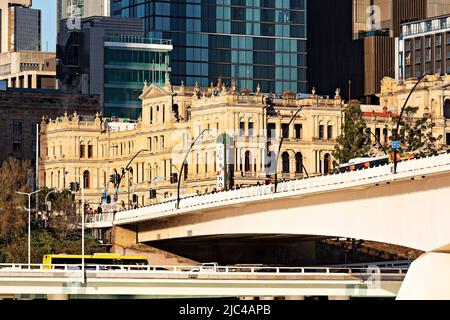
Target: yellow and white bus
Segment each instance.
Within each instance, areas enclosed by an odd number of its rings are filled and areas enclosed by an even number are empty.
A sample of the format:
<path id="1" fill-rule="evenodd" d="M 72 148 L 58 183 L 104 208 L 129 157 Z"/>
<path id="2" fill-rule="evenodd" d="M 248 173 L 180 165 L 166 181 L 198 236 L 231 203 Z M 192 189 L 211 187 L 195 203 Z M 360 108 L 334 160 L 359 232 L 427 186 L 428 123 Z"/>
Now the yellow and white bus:
<path id="1" fill-rule="evenodd" d="M 84 261 L 86 266 L 93 265 L 125 265 L 129 266 L 140 265 L 145 265 L 145 266 L 149 264 L 147 256 L 126 256 L 117 254 L 107 253 L 95 253 L 92 255 L 84 255 Z M 51 269 L 51 265 L 81 265 L 82 261 L 82 255 L 56 254 L 43 255 L 43 264 L 45 269 Z"/>

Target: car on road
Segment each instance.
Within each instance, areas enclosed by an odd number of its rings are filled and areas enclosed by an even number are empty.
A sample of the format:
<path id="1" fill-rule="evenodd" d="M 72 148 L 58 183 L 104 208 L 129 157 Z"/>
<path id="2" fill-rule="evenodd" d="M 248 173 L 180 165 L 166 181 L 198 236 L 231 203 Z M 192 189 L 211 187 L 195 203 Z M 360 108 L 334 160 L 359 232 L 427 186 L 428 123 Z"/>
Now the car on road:
<path id="1" fill-rule="evenodd" d="M 189 270 L 189 272 L 217 272 L 218 270 L 218 263 L 214 262 L 209 262 L 211 263 L 203 263 Z"/>

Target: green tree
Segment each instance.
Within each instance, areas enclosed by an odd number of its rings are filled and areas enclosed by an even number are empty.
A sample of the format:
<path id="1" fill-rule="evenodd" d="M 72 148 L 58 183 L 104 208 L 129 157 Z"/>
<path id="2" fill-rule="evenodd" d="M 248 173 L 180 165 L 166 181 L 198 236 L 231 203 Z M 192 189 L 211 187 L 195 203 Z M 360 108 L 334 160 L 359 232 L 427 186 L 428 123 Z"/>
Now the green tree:
<path id="1" fill-rule="evenodd" d="M 5 244 L 9 244 L 10 242 L 24 234 L 26 227 L 26 209 L 28 200 L 26 196 L 17 194 L 16 191 L 25 192 L 30 192 L 29 179 L 31 176 L 31 163 L 28 161 L 20 161 L 12 157 L 8 157 L 3 163 L 0 169 L 0 241 Z"/>
<path id="2" fill-rule="evenodd" d="M 432 130 L 436 125 L 429 113 L 424 113 L 421 118 L 416 116 L 419 107 L 411 107 L 409 106 L 405 108 L 404 113 L 400 122 L 398 138 L 400 142 L 400 146 L 398 150 L 399 153 L 412 153 L 416 158 L 431 155 L 435 155 L 442 149 L 442 145 L 438 142 L 442 139 L 442 135 L 433 135 Z M 391 154 L 394 150 L 391 143 L 387 143 L 384 148 Z M 393 119 L 395 124 L 396 124 L 398 120 L 398 117 Z M 388 138 L 391 142 L 393 139 L 393 135 Z M 375 149 L 380 147 L 374 146 Z M 393 131 L 397 128 L 393 128 Z"/>
<path id="3" fill-rule="evenodd" d="M 26 196 L 17 194 L 15 191 L 30 192 L 33 178 L 30 161 L 20 161 L 10 156 L 0 167 L 0 262 L 26 263 L 28 254 L 27 213 L 26 209 L 28 200 Z M 41 263 L 43 255 L 53 253 L 81 254 L 81 234 L 76 213 L 76 207 L 72 202 L 71 194 L 67 190 L 60 193 L 51 193 L 47 199 L 52 201 L 52 213 L 47 231 L 32 221 L 31 248 L 31 263 Z M 96 240 L 87 236 L 85 240 L 85 253 L 103 252 L 106 250 L 99 246 Z M 50 190 L 47 189 L 39 193 L 39 203 L 43 205 L 45 197 Z"/>
<path id="4" fill-rule="evenodd" d="M 358 101 L 351 100 L 344 112 L 344 116 L 345 118 L 341 128 L 341 133 L 337 138 L 337 143 L 333 152 L 333 157 L 339 161 L 339 163 L 347 163 L 350 159 L 366 156 L 371 148 L 371 139 L 370 134 L 367 130 L 365 121 Z"/>

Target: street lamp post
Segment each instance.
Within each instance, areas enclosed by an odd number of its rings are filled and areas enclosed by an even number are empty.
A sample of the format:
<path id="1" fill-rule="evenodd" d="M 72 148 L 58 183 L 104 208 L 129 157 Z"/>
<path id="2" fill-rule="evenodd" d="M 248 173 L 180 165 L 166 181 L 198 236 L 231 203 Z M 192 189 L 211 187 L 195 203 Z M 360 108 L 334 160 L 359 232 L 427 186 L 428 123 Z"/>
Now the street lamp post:
<path id="1" fill-rule="evenodd" d="M 182 178 L 186 160 L 189 154 L 189 153 L 195 144 L 198 139 L 202 136 L 204 132 L 209 131 L 211 131 L 211 129 L 204 129 L 195 139 L 192 143 L 186 154 L 182 163 L 181 162 L 181 167 L 180 171 L 179 176 L 177 187 L 177 194 L 176 209 L 179 209 L 180 197 L 180 188 L 181 180 Z"/>
<path id="2" fill-rule="evenodd" d="M 81 178 L 81 183 L 80 187 L 81 195 L 81 218 L 82 238 L 82 259 L 81 257 L 82 263 L 82 270 L 81 268 L 82 275 L 82 279 L 81 280 L 84 284 L 86 279 L 85 274 L 85 261 L 84 257 L 85 251 L 85 230 L 84 226 L 85 222 L 85 219 L 84 214 L 85 216 L 84 207 L 85 202 L 84 197 L 84 191 L 85 187 L 84 182 L 84 176 L 82 173 Z M 68 175 L 68 172 L 64 172 L 64 176 Z M 78 177 L 75 175 L 69 175 L 71 176 Z"/>
<path id="3" fill-rule="evenodd" d="M 28 268 L 30 268 L 31 260 L 31 195 L 36 194 L 44 189 L 40 189 L 38 190 L 30 193 L 20 192 L 16 191 L 16 193 L 29 196 L 28 197 Z"/>
<path id="4" fill-rule="evenodd" d="M 97 199 L 99 199 L 99 207 L 101 203 L 100 198 L 100 187 L 99 189 L 100 181 L 100 173 L 98 169 L 99 169 L 104 165 L 102 164 L 108 163 L 108 164 L 112 162 L 111 160 L 107 159 L 108 160 L 104 160 L 97 168 Z M 105 184 L 104 187 L 106 190 L 108 185 L 109 187 L 109 180 L 107 180 L 106 182 L 106 186 Z M 106 169 L 107 174 L 109 174 L 109 164 Z"/>
<path id="5" fill-rule="evenodd" d="M 408 101 L 411 96 L 413 92 L 425 76 L 426 75 L 421 75 L 423 76 L 420 76 L 417 82 L 412 89 L 409 94 L 406 100 L 405 101 L 400 113 L 399 117 L 398 117 L 396 129 L 393 135 L 393 144 L 399 144 L 398 140 L 399 136 L 399 128 L 401 120 L 403 114 Z M 398 145 L 393 145 L 394 151 L 394 162 L 393 173 L 396 174 L 397 172 L 397 149 Z"/>
<path id="6" fill-rule="evenodd" d="M 119 185 L 126 171 L 127 172 L 129 169 L 130 165 L 135 158 L 142 152 L 150 151 L 147 149 L 142 149 L 138 151 L 132 158 L 122 172 L 122 174 L 119 179 Z M 130 178 L 128 174 L 128 211 L 130 208 Z"/>
<path id="7" fill-rule="evenodd" d="M 284 138 L 285 132 L 285 130 L 282 130 L 282 133 L 279 145 L 277 155 L 276 153 L 275 170 L 275 183 L 274 190 L 275 194 L 277 192 L 278 176 L 278 163 L 279 155 Z M 288 123 L 287 130 L 289 130 L 289 127 L 292 122 L 298 114 L 305 106 L 301 106 L 293 115 Z"/>

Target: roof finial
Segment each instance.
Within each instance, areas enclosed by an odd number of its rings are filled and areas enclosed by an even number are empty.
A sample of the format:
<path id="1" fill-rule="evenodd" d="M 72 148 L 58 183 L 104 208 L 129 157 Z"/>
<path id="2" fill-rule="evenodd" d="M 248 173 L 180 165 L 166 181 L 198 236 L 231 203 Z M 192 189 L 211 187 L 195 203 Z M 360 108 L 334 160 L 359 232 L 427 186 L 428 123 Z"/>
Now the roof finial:
<path id="1" fill-rule="evenodd" d="M 337 88 L 335 92 L 335 97 L 333 98 L 337 99 L 341 99 L 340 92 L 340 88 Z"/>

